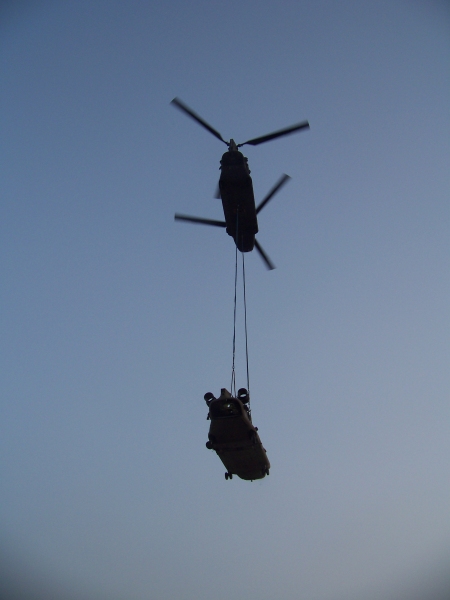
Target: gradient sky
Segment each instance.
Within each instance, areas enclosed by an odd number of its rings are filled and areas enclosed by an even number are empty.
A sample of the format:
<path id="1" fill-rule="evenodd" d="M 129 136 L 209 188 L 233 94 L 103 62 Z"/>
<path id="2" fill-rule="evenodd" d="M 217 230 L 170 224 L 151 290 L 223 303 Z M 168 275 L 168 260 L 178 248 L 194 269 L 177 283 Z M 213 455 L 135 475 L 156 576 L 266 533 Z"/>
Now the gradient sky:
<path id="1" fill-rule="evenodd" d="M 145 600 L 263 600 L 446 599 L 450 584 L 450 308 L 450 5 L 447 1 L 179 0 L 80 0 L 29 2 L 0 3 L 0 113 L 1 117 L 0 306 L 0 543 L 2 596 Z M 232 352 L 234 244 L 223 230 L 173 222 L 174 211 L 222 219 L 221 203 L 214 197 L 224 145 L 168 104 L 177 95 L 226 137 L 241 141 L 308 119 L 312 129 L 253 148 L 245 146 L 258 203 L 284 171 L 293 179 L 260 214 L 258 239 L 278 268 L 269 273 L 256 253 L 246 254 L 250 374 L 253 416 L 272 465 L 270 476 L 258 482 L 226 481 L 220 459 L 205 447 L 208 429 L 203 393 L 230 386 Z M 238 308 L 237 386 L 246 385 L 241 303 Z"/>

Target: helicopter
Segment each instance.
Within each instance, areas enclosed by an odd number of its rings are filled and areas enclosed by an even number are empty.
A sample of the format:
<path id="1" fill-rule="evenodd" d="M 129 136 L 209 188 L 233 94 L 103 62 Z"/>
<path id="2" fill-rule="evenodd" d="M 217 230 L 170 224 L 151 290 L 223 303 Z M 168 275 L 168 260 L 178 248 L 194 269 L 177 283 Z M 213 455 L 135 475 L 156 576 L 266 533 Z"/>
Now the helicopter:
<path id="1" fill-rule="evenodd" d="M 209 409 L 208 418 L 211 422 L 206 448 L 215 450 L 226 469 L 225 480 L 232 479 L 234 473 L 242 479 L 251 481 L 263 478 L 269 474 L 270 464 L 266 451 L 262 444 L 258 434 L 258 428 L 253 426 L 248 405 L 250 397 L 248 392 L 244 387 L 238 390 L 237 397 L 233 397 L 226 388 L 222 388 L 220 397 L 216 399 L 210 391 L 203 396 Z"/>
<path id="2" fill-rule="evenodd" d="M 232 139 L 228 142 L 223 139 L 222 135 L 178 98 L 174 98 L 171 103 L 198 123 L 218 139 L 228 146 L 228 151 L 224 153 L 220 162 L 221 173 L 216 196 L 222 200 L 225 221 L 216 220 L 180 214 L 175 214 L 175 220 L 202 224 L 225 228 L 227 233 L 233 238 L 238 249 L 242 252 L 251 252 L 255 247 L 269 270 L 276 268 L 254 236 L 258 233 L 257 215 L 290 178 L 285 173 L 281 177 L 256 208 L 252 181 L 248 164 L 248 159 L 238 149 L 246 144 L 254 146 L 305 129 L 309 129 L 309 122 L 305 121 L 260 137 L 254 138 L 238 144 Z"/>

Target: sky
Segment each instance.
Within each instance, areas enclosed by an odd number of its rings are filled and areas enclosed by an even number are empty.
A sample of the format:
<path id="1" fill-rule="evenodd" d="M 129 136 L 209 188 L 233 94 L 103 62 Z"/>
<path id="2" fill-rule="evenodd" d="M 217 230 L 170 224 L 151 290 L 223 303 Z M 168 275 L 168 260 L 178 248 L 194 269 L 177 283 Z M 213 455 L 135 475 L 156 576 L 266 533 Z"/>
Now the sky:
<path id="1" fill-rule="evenodd" d="M 0 283 L 0 596 L 7 599 L 192 600 L 294 600 L 446 600 L 450 593 L 450 324 L 449 313 L 450 279 L 450 4 L 442 0 L 301 0 L 157 1 L 130 0 L 4 1 L 0 3 Z M 231 387 L 235 247 L 222 229 L 174 222 L 174 212 L 223 219 L 221 203 L 214 197 L 224 145 L 169 103 L 177 95 L 225 137 L 240 142 L 308 119 L 311 129 L 255 147 L 245 146 L 258 203 L 284 172 L 293 178 L 260 213 L 258 240 L 278 268 L 268 272 L 256 252 L 245 254 L 250 386 L 253 418 L 271 462 L 270 476 L 258 481 L 224 480 L 224 467 L 215 453 L 205 448 L 209 426 L 203 394 Z M 242 284 L 238 285 L 236 384 L 246 386 Z"/>

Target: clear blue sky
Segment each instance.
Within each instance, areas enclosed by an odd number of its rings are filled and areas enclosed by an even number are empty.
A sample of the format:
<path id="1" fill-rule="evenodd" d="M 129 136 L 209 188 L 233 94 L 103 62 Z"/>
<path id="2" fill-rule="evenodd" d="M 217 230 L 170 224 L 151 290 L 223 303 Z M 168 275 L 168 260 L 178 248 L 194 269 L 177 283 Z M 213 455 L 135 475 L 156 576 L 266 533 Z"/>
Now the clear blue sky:
<path id="1" fill-rule="evenodd" d="M 294 1 L 71 0 L 0 3 L 0 303 L 0 541 L 2 593 L 25 597 L 150 600 L 361 600 L 445 600 L 450 586 L 450 308 L 450 3 L 436 0 Z M 221 219 L 221 202 L 214 197 L 223 145 L 169 104 L 175 95 L 183 99 L 227 138 L 243 141 L 308 118 L 312 129 L 253 148 L 245 146 L 258 202 L 284 171 L 293 179 L 260 214 L 258 238 L 278 268 L 268 273 L 256 253 L 246 255 L 250 371 L 253 415 L 272 464 L 270 476 L 259 482 L 226 481 L 219 458 L 205 447 L 208 429 L 203 393 L 230 386 L 232 352 L 234 244 L 222 230 L 173 222 L 175 211 Z M 238 312 L 237 386 L 246 385 L 241 307 Z"/>

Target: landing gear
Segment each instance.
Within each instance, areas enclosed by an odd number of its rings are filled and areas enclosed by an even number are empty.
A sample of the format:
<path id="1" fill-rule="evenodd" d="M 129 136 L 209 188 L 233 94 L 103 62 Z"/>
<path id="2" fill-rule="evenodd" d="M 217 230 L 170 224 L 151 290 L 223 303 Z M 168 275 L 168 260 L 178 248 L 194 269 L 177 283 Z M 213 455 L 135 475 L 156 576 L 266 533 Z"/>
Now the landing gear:
<path id="1" fill-rule="evenodd" d="M 268 467 L 264 467 L 262 470 L 263 475 L 265 476 L 265 475 L 269 476 L 269 469 Z"/>
<path id="2" fill-rule="evenodd" d="M 240 388 L 238 391 L 238 398 L 244 403 L 242 404 L 247 404 L 249 401 L 249 396 L 248 391 L 244 388 Z"/>
<path id="3" fill-rule="evenodd" d="M 232 473 L 226 472 L 225 474 L 225 478 L 226 480 L 230 479 L 231 480 L 233 476 Z"/>
<path id="4" fill-rule="evenodd" d="M 204 399 L 208 406 L 209 406 L 210 402 L 215 399 L 214 395 L 210 392 L 209 392 L 204 395 Z"/>
<path id="5" fill-rule="evenodd" d="M 207 449 L 211 449 L 213 448 L 212 443 L 213 442 L 210 441 L 206 442 L 206 447 Z"/>

